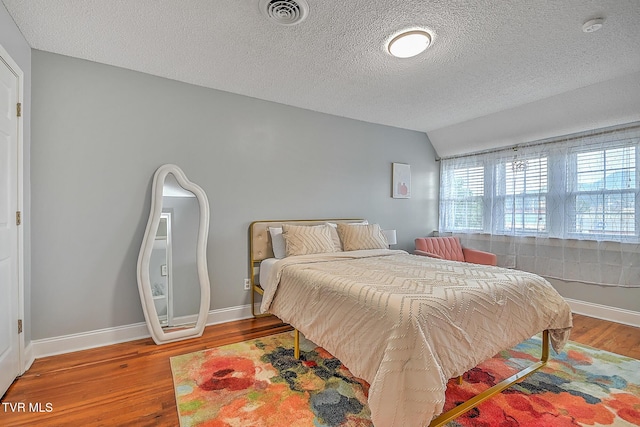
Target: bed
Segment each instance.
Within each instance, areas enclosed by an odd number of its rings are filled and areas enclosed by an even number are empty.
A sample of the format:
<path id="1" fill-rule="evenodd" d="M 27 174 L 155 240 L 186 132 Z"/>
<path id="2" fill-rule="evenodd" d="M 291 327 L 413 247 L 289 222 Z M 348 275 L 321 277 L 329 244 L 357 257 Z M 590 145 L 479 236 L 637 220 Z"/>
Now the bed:
<path id="1" fill-rule="evenodd" d="M 250 267 L 254 290 L 262 295 L 261 312 L 275 315 L 338 358 L 352 373 L 370 384 L 368 399 L 374 426 L 434 426 L 443 424 L 543 366 L 549 356 L 549 344 L 559 352 L 567 341 L 572 326 L 569 306 L 546 280 L 534 274 L 502 268 L 416 256 L 400 250 L 391 250 L 380 244 L 355 246 L 346 233 L 375 234 L 380 229 L 357 219 L 309 221 L 256 221 L 250 225 Z M 442 415 L 447 382 L 496 354 L 543 331 L 541 361 L 498 384 L 486 392 Z M 279 237 L 273 231 L 279 229 L 300 230 L 299 226 L 305 226 L 304 232 L 321 234 L 326 247 L 326 233 L 330 234 L 335 249 L 324 252 L 315 248 L 303 254 L 292 253 L 276 257 L 274 250 L 281 252 Z M 340 229 L 343 240 L 336 243 L 334 230 Z M 292 230 L 288 235 L 293 243 L 295 235 Z"/>

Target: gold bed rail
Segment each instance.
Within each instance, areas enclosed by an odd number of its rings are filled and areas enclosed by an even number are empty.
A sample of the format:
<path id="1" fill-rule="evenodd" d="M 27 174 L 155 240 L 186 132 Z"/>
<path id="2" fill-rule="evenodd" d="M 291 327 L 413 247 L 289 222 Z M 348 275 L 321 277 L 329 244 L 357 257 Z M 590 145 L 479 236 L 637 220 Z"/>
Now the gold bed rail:
<path id="1" fill-rule="evenodd" d="M 442 426 L 463 414 L 471 409 L 476 407 L 486 400 L 500 393 L 507 388 L 520 381 L 545 366 L 548 360 L 550 352 L 549 345 L 549 333 L 547 329 L 542 332 L 542 341 L 541 346 L 542 348 L 540 361 L 535 363 L 516 373 L 481 393 L 433 419 L 428 427 L 438 427 Z M 294 328 L 294 358 L 300 359 L 300 334 L 298 330 Z M 458 379 L 458 383 L 462 384 L 462 375 Z"/>
<path id="2" fill-rule="evenodd" d="M 439 427 L 458 417 L 464 413 L 542 368 L 546 365 L 549 357 L 549 331 L 545 329 L 542 333 L 542 348 L 540 361 L 520 371 L 472 398 L 433 419 L 428 427 Z M 256 235 L 255 228 L 259 225 L 280 225 L 284 223 L 303 224 L 310 225 L 325 222 L 343 222 L 362 221 L 362 219 L 326 219 L 322 220 L 271 220 L 255 221 L 250 224 L 249 231 L 249 272 L 251 287 L 251 308 L 253 317 L 261 317 L 271 315 L 266 313 L 256 313 L 255 308 L 255 293 L 263 295 L 263 290 L 257 282 L 256 271 L 259 266 L 260 261 L 273 255 L 269 234 L 262 233 L 259 237 L 262 241 L 262 245 L 267 244 L 266 249 L 258 254 L 256 250 Z M 300 359 L 300 332 L 294 328 L 294 358 Z M 458 383 L 462 382 L 459 376 Z"/>
<path id="3" fill-rule="evenodd" d="M 428 427 L 439 427 L 458 417 L 469 410 L 477 406 L 484 401 L 499 393 L 545 366 L 549 357 L 549 334 L 548 330 L 544 330 L 542 334 L 542 348 L 540 361 L 539 361 L 509 377 L 472 398 L 433 419 Z"/>

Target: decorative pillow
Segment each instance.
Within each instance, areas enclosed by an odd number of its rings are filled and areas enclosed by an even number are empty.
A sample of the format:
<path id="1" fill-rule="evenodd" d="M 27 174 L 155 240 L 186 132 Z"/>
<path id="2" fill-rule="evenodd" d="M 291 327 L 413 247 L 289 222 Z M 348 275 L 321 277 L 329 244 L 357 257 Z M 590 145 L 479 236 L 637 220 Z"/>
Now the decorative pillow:
<path id="1" fill-rule="evenodd" d="M 286 255 L 288 256 L 337 252 L 330 233 L 330 226 L 325 224 L 314 226 L 300 226 L 288 224 L 283 224 L 283 235 L 286 246 Z"/>
<path id="2" fill-rule="evenodd" d="M 337 229 L 337 223 L 327 222 L 328 225 L 331 226 L 331 230 L 330 228 L 332 239 L 333 241 L 337 251 L 343 251 L 342 243 L 338 234 Z M 348 224 L 359 225 L 364 225 L 369 224 L 367 220 L 361 221 L 363 222 L 350 223 Z"/>
<path id="3" fill-rule="evenodd" d="M 343 250 L 347 251 L 367 249 L 388 249 L 389 246 L 387 240 L 378 224 L 355 225 L 338 223 L 337 230 L 343 246 Z"/>
<path id="4" fill-rule="evenodd" d="M 269 227 L 268 229 L 271 237 L 272 247 L 275 258 L 281 259 L 286 257 L 286 248 L 285 241 L 283 235 L 283 229 L 280 227 Z"/>
<path id="5" fill-rule="evenodd" d="M 342 251 L 342 247 L 339 236 L 337 232 L 337 225 L 333 223 L 326 223 L 329 227 L 331 237 L 334 247 L 338 252 Z"/>

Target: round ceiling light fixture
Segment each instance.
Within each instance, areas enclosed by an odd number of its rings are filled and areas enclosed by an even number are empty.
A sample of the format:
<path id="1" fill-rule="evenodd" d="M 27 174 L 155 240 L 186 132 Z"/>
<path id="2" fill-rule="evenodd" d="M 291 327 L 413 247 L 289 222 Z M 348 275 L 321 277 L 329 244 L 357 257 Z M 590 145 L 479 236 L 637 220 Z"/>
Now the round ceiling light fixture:
<path id="1" fill-rule="evenodd" d="M 388 45 L 388 50 L 391 55 L 400 58 L 409 58 L 418 55 L 429 47 L 431 43 L 431 35 L 427 32 L 423 30 L 410 30 L 402 33 L 393 38 Z"/>

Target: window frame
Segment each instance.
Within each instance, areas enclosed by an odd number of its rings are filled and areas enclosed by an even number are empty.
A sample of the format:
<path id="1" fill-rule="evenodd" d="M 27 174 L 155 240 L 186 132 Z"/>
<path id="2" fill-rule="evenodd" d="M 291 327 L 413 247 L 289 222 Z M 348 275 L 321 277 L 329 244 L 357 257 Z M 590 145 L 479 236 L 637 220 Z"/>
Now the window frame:
<path id="1" fill-rule="evenodd" d="M 640 199 L 637 195 L 640 188 L 640 145 L 632 138 L 617 141 L 613 141 L 605 146 L 593 144 L 571 149 L 567 157 L 567 176 L 571 176 L 574 188 L 565 187 L 566 194 L 565 201 L 567 214 L 565 218 L 565 228 L 567 237 L 583 240 L 612 240 L 623 242 L 631 240 L 635 241 L 640 240 Z M 606 189 L 584 190 L 578 190 L 578 154 L 612 150 L 631 147 L 634 151 L 635 187 L 626 189 Z M 633 218 L 634 228 L 633 233 L 625 234 L 612 232 L 592 233 L 577 231 L 578 215 L 576 206 L 579 195 L 596 195 L 605 198 L 609 195 L 624 195 L 631 194 L 635 196 Z M 606 153 L 603 168 L 603 178 L 607 178 Z M 604 210 L 596 213 L 604 216 L 608 213 Z M 607 226 L 603 218 L 603 227 Z"/>
<path id="2" fill-rule="evenodd" d="M 446 208 L 450 209 L 452 204 L 455 204 L 461 202 L 470 202 L 470 204 L 479 204 L 481 209 L 480 216 L 480 227 L 476 228 L 468 227 L 455 227 L 455 220 L 456 216 L 455 213 L 445 215 L 447 222 L 452 218 L 453 225 L 447 228 L 448 231 L 459 232 L 482 232 L 485 228 L 484 220 L 485 218 L 487 193 L 486 176 L 486 166 L 481 162 L 470 162 L 457 168 L 447 171 L 452 177 L 447 181 L 454 182 L 456 172 L 459 171 L 466 170 L 467 172 L 466 176 L 469 177 L 469 171 L 473 169 L 481 169 L 479 171 L 483 178 L 483 184 L 482 195 L 461 198 L 451 197 L 444 198 L 444 201 L 441 193 L 439 202 L 442 216 L 442 208 L 444 203 Z M 450 196 L 454 191 L 450 191 L 447 196 Z M 442 174 L 440 179 L 443 180 Z"/>
<path id="3" fill-rule="evenodd" d="M 549 183 L 549 156 L 543 153 L 533 154 L 510 159 L 499 159 L 493 162 L 493 168 L 495 172 L 495 182 L 492 187 L 493 193 L 493 204 L 496 211 L 494 223 L 491 227 L 495 234 L 504 235 L 531 236 L 548 235 L 549 213 L 548 205 Z M 519 194 L 509 194 L 507 178 L 509 174 L 507 168 L 512 167 L 514 160 L 525 161 L 544 161 L 546 166 L 546 171 L 545 175 L 546 183 L 546 191 L 534 193 L 536 192 L 527 193 L 527 170 L 522 171 L 524 174 L 523 180 L 524 192 Z M 524 218 L 522 222 L 523 227 L 518 227 L 517 221 L 512 229 L 507 229 L 505 220 L 507 214 L 506 203 L 508 199 L 513 200 L 513 210 L 511 214 L 514 217 L 518 199 L 522 201 L 523 210 L 522 215 L 525 215 L 524 208 L 526 199 L 538 198 L 538 207 L 541 200 L 544 200 L 544 229 L 527 230 L 524 226 Z M 505 179 L 499 180 L 500 173 L 503 173 Z M 517 172 L 513 172 L 514 179 Z"/>
<path id="4" fill-rule="evenodd" d="M 640 122 L 630 127 L 594 131 L 558 140 L 548 140 L 520 147 L 505 148 L 497 151 L 480 153 L 460 159 L 446 159 L 442 161 L 453 161 L 441 167 L 440 213 L 440 232 L 524 236 L 534 236 L 551 238 L 640 243 Z M 605 199 L 610 195 L 618 195 L 622 202 L 620 211 L 611 213 L 618 216 L 612 224 L 619 224 L 619 230 L 607 231 L 600 233 L 576 231 L 578 222 L 576 205 L 580 195 L 594 194 Z M 606 188 L 591 190 L 578 190 L 578 154 L 604 151 L 603 179 L 617 171 L 635 171 L 635 188 Z M 522 149 L 516 153 L 518 160 L 541 160 L 546 158 L 546 191 L 527 193 L 525 188 L 521 194 L 508 194 L 506 178 L 516 149 Z M 519 199 L 524 203 L 531 198 L 537 198 L 538 210 L 540 203 L 544 203 L 544 227 L 539 229 L 524 229 L 524 219 L 512 229 L 505 227 L 506 202 L 512 199 L 515 207 Z M 484 168 L 484 189 L 482 196 L 473 196 L 454 199 L 449 197 L 453 191 L 444 187 L 453 183 L 453 179 L 445 180 L 445 174 L 454 174 L 456 170 Z M 447 214 L 452 202 L 466 201 L 481 206 L 482 227 L 454 227 L 454 216 Z M 633 148 L 635 163 L 625 167 L 624 160 L 613 160 L 614 167 L 607 168 L 605 155 L 608 151 L 626 147 Z M 633 218 L 625 223 L 624 207 L 630 204 L 623 199 L 630 194 L 633 199 L 630 203 L 634 211 L 628 211 Z M 628 233 L 622 227 L 630 222 L 634 229 Z M 604 227 L 606 227 L 606 202 L 602 211 Z"/>

